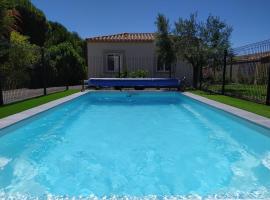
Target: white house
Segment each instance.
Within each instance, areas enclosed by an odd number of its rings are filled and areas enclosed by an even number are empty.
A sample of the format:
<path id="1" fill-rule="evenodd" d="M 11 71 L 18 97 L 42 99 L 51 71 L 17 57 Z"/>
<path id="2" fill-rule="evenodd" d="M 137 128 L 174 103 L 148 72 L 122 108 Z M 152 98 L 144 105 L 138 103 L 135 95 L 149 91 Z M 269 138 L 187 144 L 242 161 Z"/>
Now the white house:
<path id="1" fill-rule="evenodd" d="M 87 38 L 88 59 L 88 74 L 89 78 L 118 77 L 120 72 L 131 72 L 143 69 L 147 71 L 148 76 L 153 78 L 170 77 L 170 72 L 169 67 L 159 63 L 157 56 L 155 42 L 155 33 L 123 33 L 119 34 Z M 171 77 L 181 79 L 185 76 L 187 83 L 192 83 L 192 67 L 188 64 L 180 60 L 176 60 L 178 61 L 170 67 L 172 67 Z"/>

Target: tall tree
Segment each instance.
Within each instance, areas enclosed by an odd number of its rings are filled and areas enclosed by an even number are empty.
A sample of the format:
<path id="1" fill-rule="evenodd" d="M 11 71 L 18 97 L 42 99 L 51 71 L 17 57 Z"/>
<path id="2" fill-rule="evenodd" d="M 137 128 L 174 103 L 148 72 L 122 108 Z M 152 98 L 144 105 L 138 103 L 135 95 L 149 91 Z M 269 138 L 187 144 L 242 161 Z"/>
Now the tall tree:
<path id="1" fill-rule="evenodd" d="M 14 20 L 13 10 L 10 9 L 11 6 L 9 1 L 7 0 L 0 0 L 0 39 L 7 38 L 9 37 L 9 33 L 14 29 Z"/>
<path id="2" fill-rule="evenodd" d="M 15 19 L 17 18 L 18 20 L 18 13 L 12 7 L 12 3 L 8 0 L 0 0 L 0 105 L 4 104 L 3 103 L 2 88 L 4 76 L 3 73 L 3 68 L 4 68 L 3 64 L 8 58 L 9 39 L 11 31 L 16 29 Z"/>
<path id="3" fill-rule="evenodd" d="M 3 69 L 3 62 L 6 71 L 16 71 L 20 70 L 20 76 L 23 72 L 28 77 L 29 72 L 30 74 L 31 87 L 42 87 L 42 82 L 41 81 L 44 74 L 44 69 L 47 69 L 49 81 L 48 79 L 48 86 L 58 85 L 63 84 L 63 76 L 69 74 L 69 76 L 65 78 L 65 82 L 69 82 L 69 84 L 77 84 L 81 79 L 85 77 L 85 57 L 85 41 L 76 33 L 68 31 L 63 25 L 55 22 L 48 22 L 43 12 L 35 7 L 30 0 L 0 0 L 0 37 L 1 41 L 0 46 L 0 64 Z M 46 67 L 43 66 L 43 62 L 39 58 L 37 64 L 27 64 L 30 59 L 31 54 L 41 56 L 41 50 L 36 46 L 43 46 L 47 60 L 45 60 Z M 10 32 L 16 28 L 17 33 L 13 33 L 12 38 L 10 39 Z M 19 18 L 14 17 L 14 13 L 18 13 Z M 33 52 L 31 47 L 36 47 L 36 50 Z M 25 70 L 26 63 L 27 65 L 29 70 Z M 12 39 L 13 40 L 12 45 L 10 41 Z M 15 38 L 20 39 L 19 42 Z M 0 80 L 3 80 L 2 76 Z M 16 72 L 13 73 L 15 76 Z M 50 53 L 55 53 L 51 55 Z"/>
<path id="4" fill-rule="evenodd" d="M 202 66 L 210 62 L 214 69 L 222 64 L 224 54 L 224 50 L 230 49 L 230 37 L 232 30 L 232 28 L 219 18 L 211 15 L 208 17 L 205 23 L 198 22 L 196 13 L 190 15 L 189 19 L 184 19 L 180 18 L 175 24 L 175 42 L 178 55 L 191 64 L 193 68 L 193 87 L 197 88 L 198 84 L 198 80 L 201 75 L 202 77 Z"/>
<path id="5" fill-rule="evenodd" d="M 71 35 L 69 31 L 61 24 L 57 22 L 53 22 L 49 21 L 49 28 L 47 33 L 46 42 L 45 41 L 46 46 L 50 46 L 59 44 L 63 42 L 68 41 L 71 39 L 70 35 Z"/>
<path id="6" fill-rule="evenodd" d="M 197 13 L 195 13 L 190 15 L 189 19 L 185 19 L 179 18 L 178 22 L 175 23 L 175 42 L 177 51 L 177 55 L 179 56 L 191 64 L 193 68 L 193 88 L 197 88 L 198 84 L 199 70 L 201 66 L 205 64 L 206 60 L 206 55 L 205 53 L 206 47 L 204 42 L 201 38 L 202 24 L 197 21 Z"/>
<path id="7" fill-rule="evenodd" d="M 84 58 L 86 57 L 85 48 L 85 42 L 78 34 L 74 32 L 70 32 L 61 24 L 57 22 L 49 22 L 49 31 L 48 31 L 46 39 L 45 46 L 49 47 L 50 46 L 57 45 L 64 42 L 68 41 L 72 44 L 74 49 Z"/>
<path id="8" fill-rule="evenodd" d="M 208 61 L 212 66 L 213 69 L 215 73 L 215 71 L 218 66 L 222 66 L 223 59 L 224 55 L 224 51 L 229 49 L 231 45 L 230 42 L 230 38 L 232 31 L 233 30 L 231 26 L 227 25 L 226 22 L 222 21 L 219 17 L 210 15 L 207 19 L 203 26 L 202 32 L 201 36 L 203 41 L 204 41 L 208 48 L 208 56 L 209 60 Z"/>
<path id="9" fill-rule="evenodd" d="M 165 65 L 165 69 L 169 68 L 170 74 L 170 78 L 172 75 L 172 64 L 175 60 L 176 59 L 175 54 L 173 42 L 171 37 L 169 21 L 163 14 L 158 14 L 157 18 L 155 23 L 156 23 L 157 28 L 156 35 L 156 41 L 155 41 L 157 48 L 158 58 L 158 62 L 163 65 Z"/>
<path id="10" fill-rule="evenodd" d="M 7 0 L 0 0 L 0 61 L 3 62 L 3 57 L 7 52 L 9 42 L 10 34 L 13 30 L 17 30 L 17 24 L 15 23 L 16 19 L 19 20 L 19 16 L 18 12 L 14 9 L 13 3 Z"/>
<path id="11" fill-rule="evenodd" d="M 18 23 L 20 27 L 19 32 L 24 35 L 26 35 L 29 37 L 29 41 L 34 44 L 41 46 L 43 46 L 46 39 L 46 35 L 48 31 L 49 25 L 48 25 L 46 17 L 42 11 L 38 9 L 28 0 L 11 0 L 13 1 L 15 5 L 15 9 L 19 12 L 20 16 L 20 20 L 16 23 Z"/>

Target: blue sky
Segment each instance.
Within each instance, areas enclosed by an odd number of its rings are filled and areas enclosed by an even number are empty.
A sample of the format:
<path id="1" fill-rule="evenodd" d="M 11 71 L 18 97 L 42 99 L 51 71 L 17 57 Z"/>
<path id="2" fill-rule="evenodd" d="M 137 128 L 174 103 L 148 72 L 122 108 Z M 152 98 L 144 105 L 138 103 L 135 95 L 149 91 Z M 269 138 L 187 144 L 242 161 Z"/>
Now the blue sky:
<path id="1" fill-rule="evenodd" d="M 172 28 L 174 22 L 180 17 L 186 18 L 193 12 L 198 11 L 198 17 L 203 20 L 210 14 L 219 16 L 234 28 L 232 35 L 232 42 L 234 47 L 263 40 L 270 38 L 270 27 L 269 23 L 270 17 L 270 0 L 31 0 L 34 4 L 45 13 L 49 20 L 60 22 L 70 30 L 79 33 L 80 36 L 84 38 L 95 36 L 125 32 L 155 32 L 155 26 L 154 22 L 158 13 L 162 13 L 169 17 L 171 22 Z"/>

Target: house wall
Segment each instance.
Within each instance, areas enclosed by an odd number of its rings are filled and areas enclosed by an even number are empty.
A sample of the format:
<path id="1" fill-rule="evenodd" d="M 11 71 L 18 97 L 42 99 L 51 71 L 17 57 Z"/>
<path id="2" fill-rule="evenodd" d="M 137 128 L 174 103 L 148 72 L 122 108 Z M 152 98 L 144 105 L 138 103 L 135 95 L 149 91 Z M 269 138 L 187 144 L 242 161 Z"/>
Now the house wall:
<path id="1" fill-rule="evenodd" d="M 142 69 L 149 71 L 149 77 L 159 78 L 163 77 L 165 78 L 169 77 L 169 72 L 157 72 L 157 63 L 156 48 L 154 42 L 140 42 L 142 43 L 134 42 L 116 43 L 94 42 L 88 42 L 87 46 L 88 48 L 88 78 L 107 77 L 117 77 L 119 72 L 106 72 L 106 62 L 105 57 L 106 53 L 121 53 L 124 55 L 123 64 L 123 71 L 126 70 L 130 72 Z M 173 68 L 172 77 L 182 79 L 185 75 L 187 84 L 191 84 L 192 76 L 192 67 L 186 63 L 180 60 L 179 59 Z"/>

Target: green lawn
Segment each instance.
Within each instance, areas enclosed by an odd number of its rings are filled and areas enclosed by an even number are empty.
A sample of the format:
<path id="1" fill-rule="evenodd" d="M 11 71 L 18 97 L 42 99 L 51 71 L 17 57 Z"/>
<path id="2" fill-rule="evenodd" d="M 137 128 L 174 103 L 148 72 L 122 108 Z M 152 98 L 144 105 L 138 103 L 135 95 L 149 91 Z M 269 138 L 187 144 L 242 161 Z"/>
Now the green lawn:
<path id="1" fill-rule="evenodd" d="M 225 85 L 225 94 L 237 96 L 241 96 L 243 98 L 252 100 L 262 103 L 264 103 L 266 100 L 267 86 L 266 84 L 262 85 L 247 84 L 231 83 Z M 217 92 L 221 92 L 222 85 L 220 84 L 212 84 L 207 86 L 207 90 Z"/>
<path id="2" fill-rule="evenodd" d="M 47 95 L 48 96 L 43 96 L 15 103 L 0 106 L 0 119 L 13 114 L 35 107 L 60 98 L 73 94 L 80 91 L 81 90 L 75 89 L 71 89 L 69 90 L 55 93 Z"/>
<path id="3" fill-rule="evenodd" d="M 256 113 L 256 114 L 270 118 L 270 106 L 265 105 L 252 102 L 240 99 L 222 95 L 212 94 L 203 91 L 197 90 L 193 90 L 195 91 L 190 91 L 190 92 L 207 98 L 213 100 L 229 105 L 251 112 Z"/>

